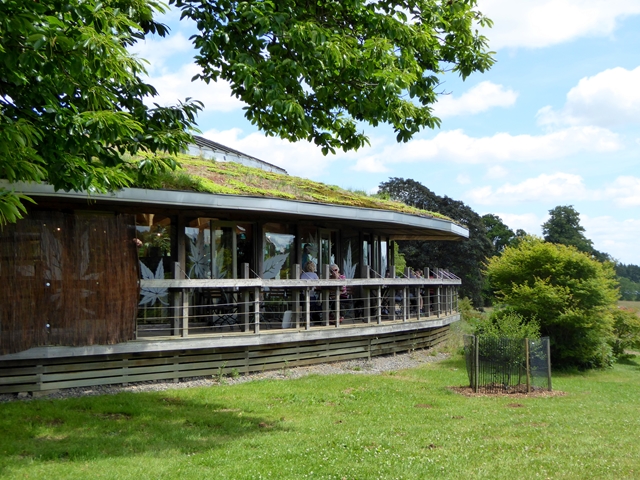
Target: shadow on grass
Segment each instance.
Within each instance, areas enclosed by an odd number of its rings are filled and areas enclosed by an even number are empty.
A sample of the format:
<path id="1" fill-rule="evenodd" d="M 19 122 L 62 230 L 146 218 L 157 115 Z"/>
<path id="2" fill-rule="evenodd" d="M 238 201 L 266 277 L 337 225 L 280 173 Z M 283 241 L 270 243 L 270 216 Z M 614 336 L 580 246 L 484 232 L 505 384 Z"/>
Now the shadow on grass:
<path id="1" fill-rule="evenodd" d="M 454 355 L 440 361 L 440 365 L 445 368 L 449 368 L 462 369 L 466 371 L 466 364 L 464 356 L 460 355 Z"/>
<path id="2" fill-rule="evenodd" d="M 86 460 L 145 454 L 161 457 L 170 453 L 192 454 L 216 449 L 242 437 L 262 435 L 283 429 L 281 421 L 257 416 L 229 405 L 217 402 L 209 396 L 186 395 L 181 391 L 174 392 L 126 393 L 110 396 L 8 403 L 1 406 L 0 431 L 0 477 L 11 466 L 27 461 Z"/>
<path id="3" fill-rule="evenodd" d="M 617 363 L 623 365 L 627 365 L 631 366 L 640 367 L 640 356 L 633 354 L 625 354 L 621 356 L 617 359 Z"/>

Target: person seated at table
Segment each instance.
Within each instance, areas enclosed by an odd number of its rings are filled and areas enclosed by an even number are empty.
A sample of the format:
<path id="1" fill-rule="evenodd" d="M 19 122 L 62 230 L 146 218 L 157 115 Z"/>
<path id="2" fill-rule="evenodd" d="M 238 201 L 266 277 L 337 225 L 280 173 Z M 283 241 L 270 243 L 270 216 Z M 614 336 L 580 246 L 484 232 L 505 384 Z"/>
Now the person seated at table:
<path id="1" fill-rule="evenodd" d="M 310 292 L 310 300 L 311 320 L 313 323 L 317 323 L 321 321 L 321 313 L 322 305 L 318 293 L 314 286 Z M 300 275 L 300 279 L 305 280 L 320 280 L 316 272 L 316 264 L 312 261 L 307 261 L 304 267 L 304 272 Z"/>
<path id="2" fill-rule="evenodd" d="M 330 279 L 335 280 L 346 280 L 346 278 L 340 271 L 339 267 L 335 264 L 330 264 Z M 335 308 L 335 293 L 332 289 L 332 293 L 329 298 L 334 300 L 330 302 L 330 320 L 335 320 L 335 315 L 333 311 Z M 340 299 L 345 300 L 349 299 L 348 291 L 346 285 L 342 285 L 340 288 Z M 340 322 L 341 322 L 345 319 L 341 315 Z"/>
<path id="3" fill-rule="evenodd" d="M 304 265 L 304 270 L 301 275 L 299 279 L 310 280 L 319 280 L 319 278 L 316 272 L 316 264 L 312 261 L 307 261 Z"/>
<path id="4" fill-rule="evenodd" d="M 335 264 L 330 264 L 330 279 L 345 280 L 346 278 L 340 271 L 339 267 Z M 346 285 L 342 285 L 340 293 L 340 297 L 345 299 L 348 298 L 347 287 Z"/>

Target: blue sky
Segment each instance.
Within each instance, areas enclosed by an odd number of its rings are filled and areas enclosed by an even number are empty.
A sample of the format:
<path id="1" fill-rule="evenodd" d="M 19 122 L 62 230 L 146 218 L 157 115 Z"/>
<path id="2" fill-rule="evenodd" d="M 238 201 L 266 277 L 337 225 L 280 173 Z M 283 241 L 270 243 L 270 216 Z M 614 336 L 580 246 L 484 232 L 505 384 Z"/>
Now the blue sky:
<path id="1" fill-rule="evenodd" d="M 173 30 L 168 39 L 150 38 L 134 47 L 135 54 L 148 60 L 150 81 L 159 91 L 159 104 L 173 104 L 189 96 L 204 101 L 205 107 L 197 122 L 204 136 L 287 169 L 290 174 L 344 187 L 372 192 L 390 177 L 413 178 L 438 194 L 463 201 L 480 214 L 494 213 L 512 228 L 539 235 L 549 210 L 559 205 L 573 205 L 581 215 L 581 222 L 596 249 L 609 253 L 620 262 L 640 265 L 640 58 L 640 0 L 478 0 L 480 10 L 495 21 L 494 27 L 485 32 L 498 63 L 487 73 L 473 75 L 464 82 L 454 75 L 443 76 L 445 92 L 434 109 L 443 122 L 439 129 L 420 132 L 409 143 L 397 144 L 391 127 L 363 128 L 370 138 L 371 145 L 356 152 L 324 156 L 317 147 L 306 142 L 291 143 L 265 136 L 243 118 L 242 103 L 231 96 L 227 84 L 190 83 L 191 77 L 199 71 L 192 61 L 191 24 L 179 22 L 177 12 L 170 12 L 161 19 Z"/>

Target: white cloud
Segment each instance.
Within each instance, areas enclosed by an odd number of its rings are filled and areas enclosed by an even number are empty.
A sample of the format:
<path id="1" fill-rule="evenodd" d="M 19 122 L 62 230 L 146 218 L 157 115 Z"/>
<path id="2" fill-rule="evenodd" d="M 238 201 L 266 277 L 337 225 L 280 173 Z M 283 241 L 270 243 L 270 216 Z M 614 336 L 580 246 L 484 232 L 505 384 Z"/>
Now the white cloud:
<path id="1" fill-rule="evenodd" d="M 506 89 L 501 85 L 495 84 L 489 81 L 484 81 L 470 89 L 458 98 L 451 95 L 442 95 L 438 97 L 438 101 L 434 106 L 434 115 L 441 117 L 449 117 L 459 115 L 467 115 L 480 113 L 494 107 L 508 107 L 515 104 L 518 95 L 514 90 Z"/>
<path id="2" fill-rule="evenodd" d="M 416 139 L 402 145 L 394 144 L 378 149 L 377 158 L 386 163 L 394 163 L 424 161 L 450 162 L 468 164 L 540 161 L 558 159 L 584 152 L 611 152 L 622 148 L 618 135 L 606 129 L 595 127 L 573 127 L 541 135 L 513 135 L 506 133 L 498 133 L 490 137 L 475 138 L 466 135 L 461 129 L 438 133 L 433 139 Z"/>
<path id="3" fill-rule="evenodd" d="M 617 219 L 610 216 L 591 217 L 581 213 L 580 222 L 585 229 L 585 236 L 593 241 L 595 249 L 608 253 L 621 262 L 628 264 L 640 264 L 640 251 L 637 247 L 637 240 L 640 236 L 640 219 Z M 534 213 L 515 214 L 491 211 L 486 213 L 492 213 L 496 215 L 515 232 L 519 228 L 532 235 L 542 236 L 542 230 L 541 225 L 549 219 L 548 215 L 540 216 Z"/>
<path id="4" fill-rule="evenodd" d="M 581 223 L 585 229 L 585 236 L 593 241 L 594 247 L 598 250 L 608 253 L 622 263 L 640 265 L 640 249 L 638 249 L 638 238 L 640 238 L 640 219 L 617 219 L 610 216 L 592 217 L 581 215 Z"/>
<path id="5" fill-rule="evenodd" d="M 485 178 L 492 179 L 497 179 L 506 177 L 508 174 L 508 170 L 503 167 L 499 165 L 497 165 L 489 168 L 486 173 Z"/>
<path id="6" fill-rule="evenodd" d="M 542 174 L 537 177 L 527 179 L 520 183 L 516 184 L 507 183 L 495 189 L 489 186 L 473 189 L 465 195 L 473 203 L 484 205 L 511 205 L 516 203 L 529 202 L 556 201 L 554 202 L 573 201 L 588 198 L 593 198 L 593 193 L 588 192 L 581 176 L 559 172 L 552 174 Z"/>
<path id="7" fill-rule="evenodd" d="M 627 16 L 640 14 L 640 3 L 636 0 L 507 0 L 479 0 L 478 9 L 494 21 L 494 27 L 483 32 L 490 40 L 490 47 L 495 50 L 508 47 L 540 48 L 571 41 L 580 37 L 607 36 L 612 34 L 620 20 Z"/>
<path id="8" fill-rule="evenodd" d="M 504 213 L 500 213 L 487 212 L 496 215 L 510 228 L 515 232 L 519 229 L 521 229 L 532 235 L 541 236 L 542 232 L 541 226 L 546 220 L 546 218 L 542 218 L 533 213 L 518 214 Z"/>
<path id="9" fill-rule="evenodd" d="M 582 78 L 575 87 L 568 92 L 565 105 L 561 110 L 555 111 L 549 106 L 542 108 L 537 115 L 539 123 L 543 125 L 587 125 L 612 126 L 627 123 L 640 123 L 640 70 L 640 66 L 631 71 L 618 67 L 601 72 L 591 77 Z"/>
<path id="10" fill-rule="evenodd" d="M 472 179 L 471 181 L 470 175 L 462 173 L 464 174 L 459 174 L 456 179 L 457 183 L 462 184 L 462 185 L 471 183 Z"/>
<path id="11" fill-rule="evenodd" d="M 145 66 L 150 75 L 154 74 L 158 75 L 165 72 L 167 68 L 167 62 L 172 56 L 181 54 L 183 62 L 185 52 L 190 52 L 189 59 L 194 54 L 192 43 L 180 32 L 164 38 L 158 37 L 150 37 L 143 41 L 139 41 L 128 49 L 131 52 L 140 58 L 147 60 L 149 64 Z"/>
<path id="12" fill-rule="evenodd" d="M 147 100 L 147 104 L 157 103 L 163 106 L 173 105 L 188 97 L 202 101 L 207 112 L 218 111 L 227 112 L 240 109 L 244 106 L 243 102 L 232 96 L 230 87 L 227 82 L 221 80 L 207 84 L 201 81 L 192 82 L 191 78 L 202 70 L 195 64 L 185 64 L 178 71 L 150 77 L 149 82 L 156 87 L 159 95 Z"/>
<path id="13" fill-rule="evenodd" d="M 620 207 L 631 207 L 640 206 L 640 178 L 631 176 L 620 176 L 613 183 L 604 188 L 604 196 L 613 200 L 616 205 Z"/>
<path id="14" fill-rule="evenodd" d="M 360 158 L 356 161 L 355 165 L 351 167 L 351 170 L 355 171 L 373 173 L 382 173 L 390 171 L 381 161 L 371 156 L 366 157 Z"/>
<path id="15" fill-rule="evenodd" d="M 244 153 L 286 169 L 290 175 L 312 178 L 320 176 L 332 162 L 336 161 L 337 157 L 329 155 L 323 156 L 319 147 L 311 143 L 303 141 L 294 143 L 275 137 L 268 137 L 258 131 L 244 136 L 239 127 L 224 131 L 210 130 L 203 133 L 203 136 Z"/>

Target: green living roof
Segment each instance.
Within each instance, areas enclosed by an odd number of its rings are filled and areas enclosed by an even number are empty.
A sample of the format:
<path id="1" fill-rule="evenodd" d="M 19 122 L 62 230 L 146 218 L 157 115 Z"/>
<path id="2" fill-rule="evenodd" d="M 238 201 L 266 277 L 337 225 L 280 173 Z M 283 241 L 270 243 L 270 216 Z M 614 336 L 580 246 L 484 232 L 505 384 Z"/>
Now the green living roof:
<path id="1" fill-rule="evenodd" d="M 393 211 L 432 218 L 452 220 L 438 213 L 422 210 L 399 202 L 348 190 L 332 185 L 328 185 L 303 178 L 289 175 L 274 173 L 232 162 L 220 162 L 182 154 L 174 157 L 181 166 L 171 174 L 159 176 L 153 185 L 139 185 L 147 188 L 173 190 L 186 190 L 207 193 L 265 197 L 384 210 Z"/>

